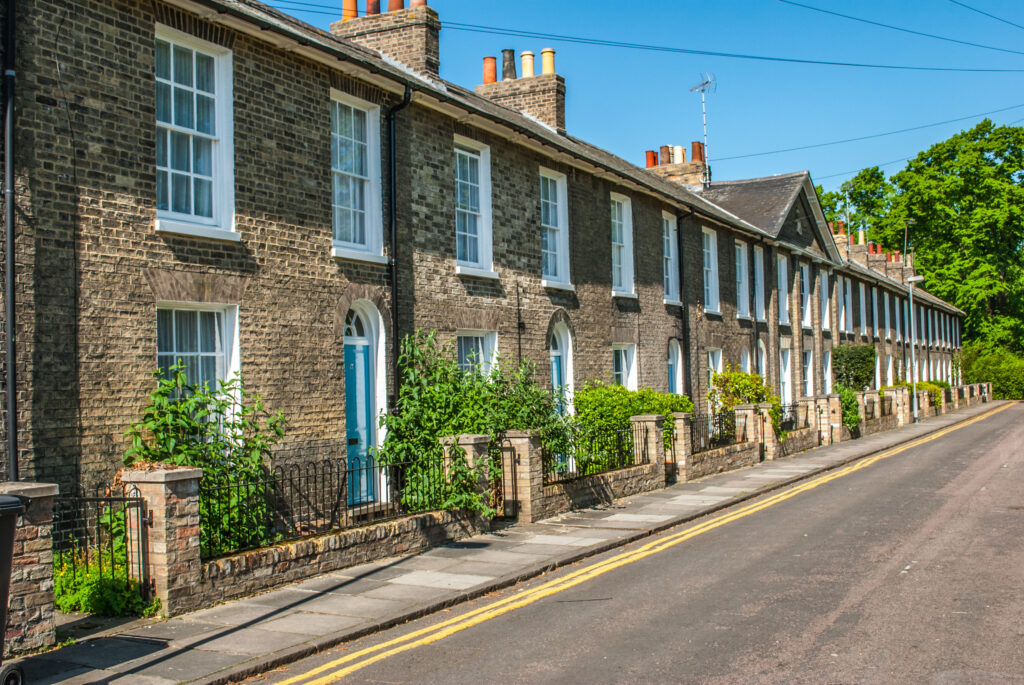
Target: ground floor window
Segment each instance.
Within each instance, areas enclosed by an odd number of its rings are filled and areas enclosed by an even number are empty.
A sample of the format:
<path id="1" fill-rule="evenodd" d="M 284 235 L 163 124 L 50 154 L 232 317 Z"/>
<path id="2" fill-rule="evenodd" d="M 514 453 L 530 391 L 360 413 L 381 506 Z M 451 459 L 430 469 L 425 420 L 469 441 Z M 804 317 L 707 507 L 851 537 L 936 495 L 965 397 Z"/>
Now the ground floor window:
<path id="1" fill-rule="evenodd" d="M 457 335 L 457 361 L 459 368 L 466 372 L 477 372 L 486 375 L 490 372 L 494 357 L 496 346 L 496 332 L 490 331 L 460 331 Z"/>
<path id="2" fill-rule="evenodd" d="M 635 365 L 635 345 L 618 345 L 613 348 L 613 382 L 617 385 L 621 385 L 633 391 L 637 388 L 636 382 Z"/>
<path id="3" fill-rule="evenodd" d="M 157 308 L 157 364 L 165 377 L 169 377 L 169 369 L 180 361 L 190 383 L 197 384 L 205 383 L 212 389 L 217 389 L 219 381 L 225 380 L 237 370 L 235 348 L 235 307 L 205 309 L 182 306 L 163 306 Z"/>
<path id="4" fill-rule="evenodd" d="M 805 397 L 809 397 L 813 396 L 813 351 L 804 351 L 803 356 L 803 367 L 804 395 Z"/>

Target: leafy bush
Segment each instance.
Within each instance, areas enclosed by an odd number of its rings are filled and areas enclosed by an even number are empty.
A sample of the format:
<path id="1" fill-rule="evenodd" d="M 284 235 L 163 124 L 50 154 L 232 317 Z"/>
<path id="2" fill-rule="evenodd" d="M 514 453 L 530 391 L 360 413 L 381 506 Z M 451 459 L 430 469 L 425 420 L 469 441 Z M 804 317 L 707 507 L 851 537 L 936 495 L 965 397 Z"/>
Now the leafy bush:
<path id="1" fill-rule="evenodd" d="M 743 372 L 727 364 L 722 373 L 715 372 L 712 377 L 712 383 L 708 393 L 709 404 L 715 412 L 722 410 L 732 411 L 737 405 L 770 402 L 772 406 L 769 413 L 775 432 L 783 440 L 786 433 L 781 430 L 781 419 L 782 415 L 781 400 L 778 396 L 774 395 L 761 376 L 755 373 Z"/>
<path id="2" fill-rule="evenodd" d="M 941 380 L 931 380 L 930 383 L 939 387 L 945 390 L 951 389 L 951 385 L 947 381 Z"/>
<path id="3" fill-rule="evenodd" d="M 577 420 L 589 431 L 603 433 L 619 430 L 628 427 L 632 416 L 651 414 L 659 414 L 665 416 L 665 426 L 670 428 L 674 424 L 673 412 L 694 412 L 693 404 L 688 396 L 658 392 L 648 388 L 643 388 L 633 391 L 622 386 L 607 384 L 597 381 L 587 384 L 575 394 L 575 405 Z"/>
<path id="4" fill-rule="evenodd" d="M 439 346 L 435 332 L 417 332 L 402 339 L 399 368 L 402 379 L 397 411 L 381 417 L 381 424 L 386 430 L 385 442 L 375 455 L 380 464 L 408 463 L 415 465 L 406 469 L 402 495 L 404 504 L 414 509 L 437 508 L 460 508 L 479 512 L 486 516 L 494 515 L 487 495 L 479 492 L 478 484 L 486 465 L 469 466 L 464 459 L 453 459 L 442 471 L 436 467 L 444 454 L 440 439 L 460 434 L 486 434 L 495 439 L 506 430 L 538 430 L 544 440 L 554 440 L 568 432 L 567 421 L 558 412 L 559 399 L 535 382 L 533 365 L 527 361 L 516 366 L 503 362 L 493 365 L 488 375 L 464 371 L 457 365 L 453 342 Z M 501 467 L 492 459 L 491 468 Z"/>
<path id="5" fill-rule="evenodd" d="M 963 382 L 969 384 L 974 383 L 991 382 L 994 399 L 1024 399 L 1024 359 L 1003 348 L 991 348 L 978 343 L 970 343 L 963 348 L 960 357 L 960 362 L 962 366 Z"/>
<path id="6" fill-rule="evenodd" d="M 935 407 L 941 406 L 944 400 L 944 390 L 949 388 L 947 383 L 945 388 L 933 381 L 917 381 L 916 386 L 916 392 L 927 391 L 929 394 L 929 402 L 930 406 Z M 884 389 L 899 387 L 906 387 L 912 393 L 915 386 L 912 382 L 906 381 L 891 385 L 881 390 L 884 397 Z"/>
<path id="7" fill-rule="evenodd" d="M 850 388 L 859 389 L 872 386 L 874 382 L 876 363 L 876 354 L 874 345 L 867 344 L 863 345 L 837 345 L 832 351 L 834 385 Z"/>
<path id="8" fill-rule="evenodd" d="M 156 370 L 157 388 L 150 394 L 150 404 L 143 410 L 143 419 L 130 427 L 124 434 L 132 439 L 124 458 L 126 467 L 142 461 L 203 468 L 203 479 L 216 485 L 233 486 L 245 482 L 245 487 L 223 487 L 224 497 L 216 500 L 200 497 L 200 543 L 204 557 L 223 550 L 257 546 L 269 542 L 270 513 L 265 462 L 269 460 L 272 447 L 282 438 L 287 421 L 281 412 L 272 415 L 267 412 L 259 395 L 247 392 L 237 375 L 211 389 L 205 384 L 190 384 L 181 364 L 171 367 L 167 376 Z"/>
<path id="9" fill-rule="evenodd" d="M 843 386 L 838 386 L 837 391 L 840 396 L 840 400 L 842 409 L 842 421 L 844 426 L 846 426 L 855 437 L 859 436 L 860 416 L 856 390 Z"/>

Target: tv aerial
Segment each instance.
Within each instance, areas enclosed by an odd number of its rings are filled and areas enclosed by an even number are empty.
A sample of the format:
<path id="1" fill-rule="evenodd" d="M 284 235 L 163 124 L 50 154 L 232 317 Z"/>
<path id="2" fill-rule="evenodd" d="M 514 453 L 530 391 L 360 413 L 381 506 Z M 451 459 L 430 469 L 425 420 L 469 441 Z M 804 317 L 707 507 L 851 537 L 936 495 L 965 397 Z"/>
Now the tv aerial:
<path id="1" fill-rule="evenodd" d="M 700 76 L 701 82 L 690 89 L 690 92 L 700 92 L 701 96 L 702 113 L 704 146 L 704 154 L 705 170 L 703 182 L 705 186 L 710 185 L 711 179 L 711 175 L 708 151 L 708 131 L 706 109 L 706 93 L 717 91 L 717 81 L 713 73 L 705 72 Z"/>

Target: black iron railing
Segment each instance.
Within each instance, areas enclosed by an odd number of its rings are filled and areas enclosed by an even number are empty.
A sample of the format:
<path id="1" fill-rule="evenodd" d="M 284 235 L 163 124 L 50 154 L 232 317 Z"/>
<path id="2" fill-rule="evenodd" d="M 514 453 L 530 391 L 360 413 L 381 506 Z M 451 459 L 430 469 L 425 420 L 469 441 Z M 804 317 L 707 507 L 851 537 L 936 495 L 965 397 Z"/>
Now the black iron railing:
<path id="1" fill-rule="evenodd" d="M 133 486 L 122 486 L 113 491 L 97 492 L 93 497 L 80 494 L 57 496 L 54 501 L 52 536 L 55 590 L 58 607 L 65 606 L 74 593 L 84 585 L 98 582 L 120 584 L 142 594 L 146 592 L 145 541 L 143 530 L 147 515 L 144 501 Z"/>
<path id="2" fill-rule="evenodd" d="M 572 480 L 613 470 L 648 463 L 649 459 L 646 448 L 646 426 L 635 424 L 629 427 L 615 430 L 589 431 L 544 446 L 542 454 L 543 468 L 543 481 L 545 485 Z"/>
<path id="3" fill-rule="evenodd" d="M 443 459 L 433 459 L 383 465 L 370 460 L 361 464 L 338 459 L 264 469 L 253 475 L 205 476 L 200 483 L 200 540 L 202 557 L 206 559 L 286 541 L 396 518 L 408 514 L 441 509 L 456 488 L 453 482 L 459 472 Z"/>
<path id="4" fill-rule="evenodd" d="M 735 412 L 729 411 L 723 411 L 713 415 L 703 414 L 693 414 L 691 421 L 691 450 L 694 454 L 735 443 L 737 437 Z"/>

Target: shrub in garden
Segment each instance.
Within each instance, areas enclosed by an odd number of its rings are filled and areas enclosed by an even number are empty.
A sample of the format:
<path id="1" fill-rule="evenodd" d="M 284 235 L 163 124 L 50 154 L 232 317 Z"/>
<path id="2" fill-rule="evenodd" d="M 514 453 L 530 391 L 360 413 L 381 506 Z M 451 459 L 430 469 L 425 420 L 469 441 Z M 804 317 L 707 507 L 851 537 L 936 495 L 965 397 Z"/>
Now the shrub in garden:
<path id="1" fill-rule="evenodd" d="M 833 375 L 835 385 L 859 390 L 874 385 L 876 362 L 876 353 L 874 345 L 866 344 L 864 345 L 840 345 L 833 347 L 832 353 Z"/>
<path id="2" fill-rule="evenodd" d="M 859 436 L 860 416 L 856 390 L 843 386 L 837 386 L 837 391 L 840 397 L 842 412 L 842 421 L 844 426 L 846 426 L 854 437 Z"/>
<path id="3" fill-rule="evenodd" d="M 436 467 L 444 457 L 440 439 L 460 434 L 487 434 L 494 440 L 505 430 L 538 430 L 544 439 L 553 440 L 566 433 L 568 421 L 558 414 L 558 398 L 535 381 L 533 364 L 526 362 L 516 365 L 501 361 L 493 366 L 488 374 L 463 371 L 457 364 L 453 342 L 438 345 L 436 333 L 419 331 L 402 339 L 398 370 L 402 379 L 396 412 L 381 417 L 381 425 L 387 430 L 384 444 L 375 456 L 380 464 L 406 464 L 402 494 L 403 502 L 410 510 L 443 509 L 468 509 L 489 516 L 494 514 L 486 495 L 479 492 L 477 486 L 484 466 L 471 467 L 461 458 L 454 459 L 442 469 Z M 495 459 L 491 461 L 492 468 L 500 468 Z"/>
<path id="4" fill-rule="evenodd" d="M 988 347 L 980 343 L 970 343 L 963 348 L 958 359 L 953 360 L 961 366 L 963 382 L 968 384 L 975 383 L 991 382 L 994 399 L 1024 399 L 1024 359 L 1005 349 Z"/>
<path id="5" fill-rule="evenodd" d="M 688 396 L 659 392 L 649 388 L 643 388 L 633 391 L 622 386 L 595 381 L 587 384 L 576 392 L 574 405 L 577 419 L 589 432 L 605 433 L 628 428 L 631 416 L 658 414 L 665 416 L 665 427 L 671 427 L 674 422 L 672 414 L 676 412 L 693 412 L 693 404 Z"/>
<path id="6" fill-rule="evenodd" d="M 916 386 L 916 392 L 928 391 L 929 395 L 929 404 L 933 407 L 938 407 L 943 403 L 944 395 L 944 388 L 937 383 L 932 381 L 917 381 Z M 912 393 L 915 386 L 911 381 L 903 381 L 881 389 L 881 395 L 883 396 L 886 389 L 898 387 L 905 387 Z"/>
<path id="7" fill-rule="evenodd" d="M 159 370 L 153 373 L 158 382 L 140 421 L 135 423 L 124 434 L 131 438 L 131 447 L 125 452 L 124 463 L 128 467 L 140 462 L 155 462 L 203 468 L 204 483 L 224 487 L 217 498 L 200 497 L 200 542 L 204 557 L 223 551 L 261 545 L 272 541 L 267 464 L 273 447 L 283 436 L 287 421 L 282 413 L 270 414 L 265 408 L 259 395 L 247 392 L 239 376 L 221 382 L 217 388 L 189 382 L 181 365 L 175 365 L 165 375 Z"/>
<path id="8" fill-rule="evenodd" d="M 738 405 L 749 404 L 772 403 L 769 413 L 775 433 L 784 439 L 786 433 L 781 430 L 781 399 L 773 393 L 761 376 L 755 373 L 746 373 L 727 364 L 722 373 L 714 373 L 708 395 L 709 404 L 715 412 L 723 410 L 732 411 Z"/>

